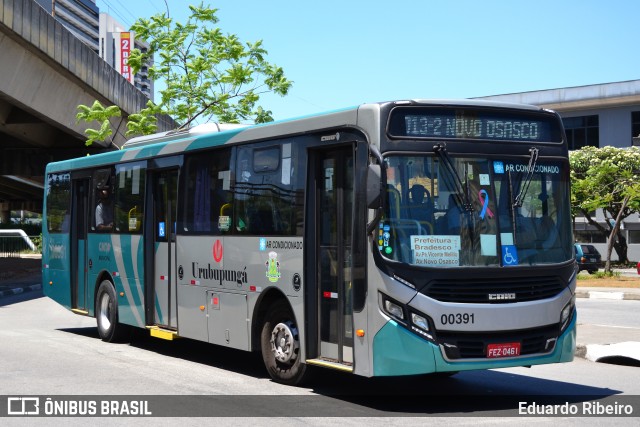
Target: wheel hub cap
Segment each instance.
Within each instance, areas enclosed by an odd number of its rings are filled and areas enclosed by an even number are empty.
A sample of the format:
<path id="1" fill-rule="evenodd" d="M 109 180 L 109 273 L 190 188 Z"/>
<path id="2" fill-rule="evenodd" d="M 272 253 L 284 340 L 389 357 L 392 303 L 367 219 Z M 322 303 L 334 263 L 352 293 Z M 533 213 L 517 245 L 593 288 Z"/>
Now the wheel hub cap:
<path id="1" fill-rule="evenodd" d="M 271 335 L 271 344 L 273 353 L 277 361 L 283 363 L 293 363 L 297 356 L 297 350 L 299 346 L 297 339 L 298 332 L 294 325 L 290 322 L 283 323 L 278 323 L 274 328 Z"/>

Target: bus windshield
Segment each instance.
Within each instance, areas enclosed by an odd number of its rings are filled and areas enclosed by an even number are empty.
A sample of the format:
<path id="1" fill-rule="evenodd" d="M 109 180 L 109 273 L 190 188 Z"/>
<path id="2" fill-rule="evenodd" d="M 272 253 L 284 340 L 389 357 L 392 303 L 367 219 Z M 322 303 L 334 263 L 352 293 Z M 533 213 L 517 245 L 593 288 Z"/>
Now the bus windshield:
<path id="1" fill-rule="evenodd" d="M 568 166 L 565 162 L 537 158 L 537 150 L 533 149 L 531 159 L 503 157 L 458 157 L 444 152 L 426 155 L 394 155 L 386 157 L 387 182 L 385 212 L 379 227 L 378 249 L 383 256 L 390 260 L 422 267 L 504 266 L 535 265 L 564 262 L 573 259 L 571 225 L 566 223 L 569 216 L 569 197 Z"/>

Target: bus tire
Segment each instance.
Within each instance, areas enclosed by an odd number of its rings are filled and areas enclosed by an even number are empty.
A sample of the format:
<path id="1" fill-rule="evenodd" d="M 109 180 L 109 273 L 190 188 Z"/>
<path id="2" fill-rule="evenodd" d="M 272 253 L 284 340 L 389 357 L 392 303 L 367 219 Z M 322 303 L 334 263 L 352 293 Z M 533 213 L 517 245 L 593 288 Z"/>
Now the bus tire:
<path id="1" fill-rule="evenodd" d="M 129 331 L 128 326 L 118 323 L 118 308 L 115 290 L 113 284 L 108 280 L 103 280 L 100 284 L 96 297 L 96 307 L 95 311 L 96 315 L 98 333 L 101 339 L 106 342 L 118 342 L 123 340 Z"/>
<path id="2" fill-rule="evenodd" d="M 307 365 L 302 362 L 298 329 L 293 315 L 286 301 L 281 300 L 274 303 L 266 314 L 261 333 L 261 348 L 263 360 L 269 374 L 274 381 L 288 385 L 300 385 L 306 377 Z"/>

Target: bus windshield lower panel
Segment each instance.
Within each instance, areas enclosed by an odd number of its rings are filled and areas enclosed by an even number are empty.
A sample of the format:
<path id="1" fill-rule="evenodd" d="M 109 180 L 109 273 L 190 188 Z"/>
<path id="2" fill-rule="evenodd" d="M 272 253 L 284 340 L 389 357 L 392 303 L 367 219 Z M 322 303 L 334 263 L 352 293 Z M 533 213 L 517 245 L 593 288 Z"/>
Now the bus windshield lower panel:
<path id="1" fill-rule="evenodd" d="M 558 161 L 502 157 L 488 158 L 450 156 L 446 154 L 439 156 L 394 155 L 386 158 L 387 182 L 385 212 L 378 231 L 378 247 L 382 256 L 390 260 L 421 267 L 459 267 L 540 265 L 561 263 L 573 258 L 569 200 L 568 164 Z"/>

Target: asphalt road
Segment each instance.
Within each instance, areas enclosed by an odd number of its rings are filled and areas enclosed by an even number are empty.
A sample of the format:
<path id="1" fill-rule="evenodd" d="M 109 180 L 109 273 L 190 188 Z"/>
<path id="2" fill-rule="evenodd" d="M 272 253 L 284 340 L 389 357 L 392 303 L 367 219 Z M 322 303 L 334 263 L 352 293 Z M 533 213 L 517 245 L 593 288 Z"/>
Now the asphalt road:
<path id="1" fill-rule="evenodd" d="M 329 416 L 345 417 L 339 425 L 360 425 L 364 416 L 367 424 L 382 425 L 382 421 L 398 425 L 400 416 L 461 417 L 456 424 L 472 424 L 467 415 L 489 417 L 482 420 L 500 421 L 496 416 L 513 416 L 516 400 L 581 403 L 604 399 L 630 402 L 640 414 L 640 385 L 637 367 L 604 364 L 577 359 L 573 363 L 486 371 L 463 372 L 451 378 L 420 377 L 367 379 L 325 370 L 307 387 L 290 387 L 273 383 L 266 374 L 259 355 L 227 349 L 189 340 L 169 342 L 148 337 L 144 334 L 137 335 L 130 344 L 107 344 L 98 339 L 94 319 L 76 316 L 49 299 L 32 294 L 33 299 L 3 300 L 0 309 L 0 395 L 77 396 L 101 399 L 105 396 L 124 395 L 145 399 L 164 394 L 164 401 L 152 401 L 156 415 L 166 411 L 175 415 L 187 416 L 199 411 L 208 416 L 225 415 L 224 420 L 234 425 L 246 424 L 247 419 L 225 417 L 284 417 L 277 423 L 286 425 L 307 424 L 326 425 Z M 180 424 L 195 425 L 198 419 L 185 418 Z M 258 424 L 266 424 L 266 418 L 257 418 Z M 626 425 L 630 418 L 621 418 L 619 423 Z M 447 422 L 438 418 L 435 425 Z M 533 422 L 543 421 L 538 418 L 528 418 Z"/>

